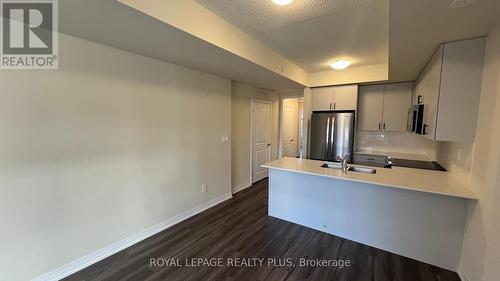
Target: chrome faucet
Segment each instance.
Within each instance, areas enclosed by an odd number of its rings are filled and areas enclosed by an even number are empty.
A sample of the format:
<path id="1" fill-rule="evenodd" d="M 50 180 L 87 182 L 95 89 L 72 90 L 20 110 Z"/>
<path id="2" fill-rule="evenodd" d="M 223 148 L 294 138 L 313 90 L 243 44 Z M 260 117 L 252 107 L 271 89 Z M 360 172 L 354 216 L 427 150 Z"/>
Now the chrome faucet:
<path id="1" fill-rule="evenodd" d="M 339 162 L 340 160 L 342 170 L 345 174 L 346 173 L 348 169 L 348 167 L 347 163 L 350 153 L 348 153 L 343 157 L 338 157 Z"/>

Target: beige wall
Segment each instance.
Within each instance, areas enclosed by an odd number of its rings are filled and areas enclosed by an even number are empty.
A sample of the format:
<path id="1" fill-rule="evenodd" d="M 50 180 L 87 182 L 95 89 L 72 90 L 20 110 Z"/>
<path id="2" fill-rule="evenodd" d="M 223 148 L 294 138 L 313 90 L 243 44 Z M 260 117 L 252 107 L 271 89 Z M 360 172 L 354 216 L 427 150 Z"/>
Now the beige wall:
<path id="1" fill-rule="evenodd" d="M 499 217 L 500 211 L 500 25 L 488 37 L 484 71 L 477 132 L 471 172 L 471 186 L 479 196 L 479 202 L 470 207 L 463 248 L 462 269 L 471 281 L 494 281 L 499 280 L 500 272 L 500 221 Z"/>
<path id="2" fill-rule="evenodd" d="M 60 70 L 22 71 L 0 70 L 0 208 L 0 221 L 2 228 L 0 235 L 0 280 L 27 280 L 102 248 L 208 201 L 230 192 L 230 143 L 221 143 L 221 135 L 231 133 L 231 84 L 229 80 L 60 34 Z M 208 183 L 208 193 L 201 193 L 201 183 Z"/>
<path id="3" fill-rule="evenodd" d="M 232 138 L 231 147 L 231 160 L 232 188 L 247 187 L 250 183 L 251 176 L 250 163 L 250 156 L 251 142 L 250 138 L 251 122 L 251 100 L 253 99 L 270 101 L 273 102 L 272 107 L 272 135 L 271 158 L 275 160 L 278 156 L 278 137 L 279 131 L 278 127 L 279 121 L 279 95 L 238 82 L 232 82 L 231 109 L 231 123 Z"/>

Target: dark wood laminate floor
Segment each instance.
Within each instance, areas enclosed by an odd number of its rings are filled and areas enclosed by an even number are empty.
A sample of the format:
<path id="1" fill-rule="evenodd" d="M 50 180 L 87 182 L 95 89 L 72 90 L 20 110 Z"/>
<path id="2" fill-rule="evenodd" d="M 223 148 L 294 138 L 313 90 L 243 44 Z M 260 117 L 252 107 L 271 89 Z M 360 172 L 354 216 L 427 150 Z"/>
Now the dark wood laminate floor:
<path id="1" fill-rule="evenodd" d="M 268 181 L 264 180 L 237 194 L 231 199 L 156 235 L 120 252 L 63 280 L 286 280 L 391 281 L 460 281 L 458 275 L 452 272 L 371 247 L 288 222 L 267 216 Z M 350 266 L 342 269 L 338 267 L 299 266 L 300 258 L 331 260 L 350 260 Z M 186 259 L 199 258 L 221 258 L 225 266 L 206 266 L 192 267 L 186 266 Z M 264 258 L 263 265 L 242 267 L 228 266 L 227 261 L 237 258 Z M 150 266 L 151 259 L 162 258 L 178 258 L 180 266 Z M 267 263 L 274 258 L 278 266 L 271 266 Z M 292 261 L 296 266 L 288 266 L 285 261 Z"/>

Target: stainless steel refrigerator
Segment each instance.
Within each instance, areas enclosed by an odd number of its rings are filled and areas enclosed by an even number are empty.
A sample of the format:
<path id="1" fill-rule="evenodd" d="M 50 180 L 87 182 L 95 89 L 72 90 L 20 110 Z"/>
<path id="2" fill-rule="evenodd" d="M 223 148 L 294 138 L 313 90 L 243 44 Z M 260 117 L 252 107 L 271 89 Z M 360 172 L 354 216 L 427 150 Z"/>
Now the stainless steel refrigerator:
<path id="1" fill-rule="evenodd" d="M 343 157 L 348 153 L 350 153 L 348 160 L 348 162 L 352 162 L 353 148 L 354 145 L 355 111 L 329 111 L 327 112 L 313 112 L 311 119 L 310 129 L 309 158 L 311 159 L 329 161 L 338 161 L 338 157 Z"/>

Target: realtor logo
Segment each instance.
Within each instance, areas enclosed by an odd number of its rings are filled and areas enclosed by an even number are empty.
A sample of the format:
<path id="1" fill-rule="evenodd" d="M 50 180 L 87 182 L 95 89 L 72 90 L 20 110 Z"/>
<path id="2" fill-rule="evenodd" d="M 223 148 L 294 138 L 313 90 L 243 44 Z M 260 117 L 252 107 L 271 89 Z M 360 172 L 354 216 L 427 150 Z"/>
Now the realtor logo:
<path id="1" fill-rule="evenodd" d="M 1 36 L 0 68 L 5 69 L 56 69 L 58 66 L 58 60 L 57 5 L 57 0 L 0 0 L 2 23 L 1 30 L 2 34 Z"/>

